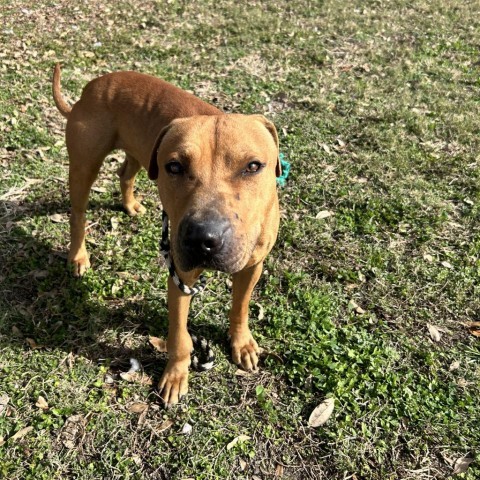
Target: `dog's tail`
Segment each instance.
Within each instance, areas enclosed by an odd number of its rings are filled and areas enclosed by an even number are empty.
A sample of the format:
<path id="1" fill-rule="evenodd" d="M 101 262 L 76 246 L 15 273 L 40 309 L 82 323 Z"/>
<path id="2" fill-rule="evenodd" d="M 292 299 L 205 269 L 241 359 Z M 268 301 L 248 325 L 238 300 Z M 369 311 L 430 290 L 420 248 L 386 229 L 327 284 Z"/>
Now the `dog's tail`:
<path id="1" fill-rule="evenodd" d="M 60 64 L 56 64 L 54 68 L 53 79 L 52 84 L 53 98 L 56 105 L 61 114 L 66 118 L 67 118 L 72 109 L 68 104 L 63 97 L 61 93 L 60 76 L 61 71 L 60 68 Z"/>

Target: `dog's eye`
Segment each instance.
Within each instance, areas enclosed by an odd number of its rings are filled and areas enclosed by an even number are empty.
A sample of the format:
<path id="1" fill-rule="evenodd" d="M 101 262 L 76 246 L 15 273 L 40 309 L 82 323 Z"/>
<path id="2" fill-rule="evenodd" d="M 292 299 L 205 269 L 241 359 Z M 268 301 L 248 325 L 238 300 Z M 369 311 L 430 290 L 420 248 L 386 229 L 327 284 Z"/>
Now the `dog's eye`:
<path id="1" fill-rule="evenodd" d="M 244 172 L 244 174 L 254 174 L 260 171 L 265 165 L 260 162 L 256 160 L 255 161 L 251 161 L 247 166 L 247 167 Z"/>
<path id="2" fill-rule="evenodd" d="M 180 175 L 185 172 L 184 171 L 184 167 L 180 162 L 176 161 L 171 161 L 165 165 L 166 172 L 172 175 Z"/>

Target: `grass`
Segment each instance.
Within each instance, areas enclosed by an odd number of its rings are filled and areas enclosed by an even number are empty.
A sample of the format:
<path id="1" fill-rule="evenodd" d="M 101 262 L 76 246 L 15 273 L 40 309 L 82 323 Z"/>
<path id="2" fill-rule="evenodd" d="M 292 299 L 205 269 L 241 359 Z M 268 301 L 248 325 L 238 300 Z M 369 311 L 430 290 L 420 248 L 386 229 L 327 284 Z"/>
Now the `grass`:
<path id="1" fill-rule="evenodd" d="M 240 4 L 229 0 L 198 2 L 118 2 L 114 4 L 10 1 L 1 0 L 0 182 L 0 478 L 159 479 L 439 479 L 451 476 L 456 459 L 477 454 L 480 440 L 480 343 L 465 325 L 480 318 L 480 203 L 478 69 L 479 22 L 474 2 L 287 1 Z M 293 164 L 290 181 L 280 192 L 283 218 L 278 242 L 268 260 L 251 306 L 254 334 L 266 352 L 259 374 L 240 377 L 230 361 L 226 335 L 229 289 L 224 275 L 211 272 L 206 292 L 192 303 L 191 329 L 211 339 L 218 357 L 215 370 L 191 375 L 188 401 L 171 410 L 162 410 L 155 389 L 144 382 L 106 381 L 107 375 L 127 369 L 129 357 L 138 358 L 152 382 L 158 381 L 167 359 L 148 344 L 148 335 L 166 336 L 166 273 L 157 260 L 160 220 L 156 190 L 143 172 L 137 184 L 149 213 L 133 221 L 121 209 L 116 175 L 121 153 L 107 159 L 92 194 L 88 218 L 93 224 L 88 243 L 94 267 L 82 281 L 71 279 L 65 267 L 68 238 L 67 156 L 63 140 L 64 121 L 54 107 L 50 92 L 51 69 L 56 60 L 63 64 L 63 90 L 75 100 L 88 80 L 108 71 L 133 69 L 163 77 L 229 112 L 264 113 L 277 124 L 283 152 Z M 313 408 L 328 396 L 337 399 L 333 415 L 323 427 L 311 429 L 306 422 Z M 459 478 L 480 478 L 478 459 Z M 428 324 L 439 328 L 442 338 L 436 343 L 429 335 Z M 230 442 L 241 434 L 249 437 L 227 449 Z M 191 435 L 181 434 L 185 422 L 193 426 Z M 324 210 L 334 215 L 317 219 Z"/>

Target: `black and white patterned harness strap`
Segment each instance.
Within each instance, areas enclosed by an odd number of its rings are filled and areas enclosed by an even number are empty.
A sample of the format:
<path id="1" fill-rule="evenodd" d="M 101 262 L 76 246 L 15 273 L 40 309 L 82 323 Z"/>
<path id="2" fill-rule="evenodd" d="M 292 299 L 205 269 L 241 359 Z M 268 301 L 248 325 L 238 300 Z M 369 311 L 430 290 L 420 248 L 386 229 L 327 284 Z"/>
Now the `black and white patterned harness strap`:
<path id="1" fill-rule="evenodd" d="M 169 226 L 168 216 L 165 211 L 162 211 L 162 235 L 160 243 L 160 251 L 165 260 L 170 275 L 173 281 L 183 293 L 193 296 L 203 291 L 205 287 L 205 278 L 201 275 L 196 286 L 189 287 L 183 283 L 176 272 L 173 259 L 170 253 Z"/>
<path id="2" fill-rule="evenodd" d="M 193 345 L 193 350 L 191 356 L 191 365 L 193 369 L 200 371 L 205 371 L 210 369 L 214 366 L 215 355 L 210 345 L 208 340 L 201 336 L 197 336 L 193 334 L 191 334 Z"/>
<path id="3" fill-rule="evenodd" d="M 162 213 L 162 235 L 160 243 L 160 251 L 165 260 L 170 275 L 173 281 L 183 293 L 193 296 L 203 291 L 205 287 L 205 278 L 201 275 L 196 286 L 190 288 L 182 282 L 175 270 L 173 259 L 170 253 L 169 228 L 168 216 L 164 210 Z M 193 346 L 193 350 L 191 356 L 191 366 L 196 370 L 204 371 L 212 368 L 215 360 L 215 354 L 211 348 L 208 340 L 201 336 L 191 335 Z"/>

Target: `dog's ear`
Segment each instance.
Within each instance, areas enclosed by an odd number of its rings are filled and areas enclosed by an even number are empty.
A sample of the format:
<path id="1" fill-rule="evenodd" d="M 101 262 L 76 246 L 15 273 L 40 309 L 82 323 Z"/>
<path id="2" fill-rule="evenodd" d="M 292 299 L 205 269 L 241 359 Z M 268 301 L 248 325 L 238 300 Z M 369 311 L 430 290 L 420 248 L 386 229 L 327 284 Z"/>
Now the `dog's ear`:
<path id="1" fill-rule="evenodd" d="M 282 173 L 280 160 L 279 155 L 279 143 L 278 134 L 275 125 L 265 117 L 262 115 L 254 115 L 254 117 L 260 121 L 266 128 L 270 133 L 274 140 L 277 148 L 277 154 L 276 177 L 280 177 Z"/>
<path id="2" fill-rule="evenodd" d="M 163 139 L 165 135 L 171 127 L 171 123 L 164 127 L 160 132 L 154 144 L 151 155 L 150 160 L 148 171 L 148 177 L 152 180 L 157 180 L 159 172 L 158 166 L 157 157 L 158 150 Z"/>

